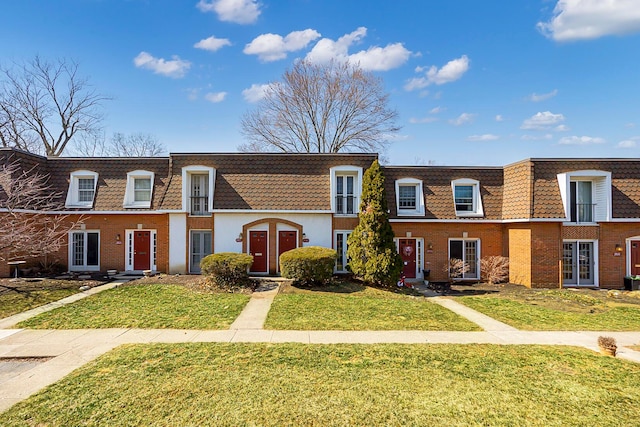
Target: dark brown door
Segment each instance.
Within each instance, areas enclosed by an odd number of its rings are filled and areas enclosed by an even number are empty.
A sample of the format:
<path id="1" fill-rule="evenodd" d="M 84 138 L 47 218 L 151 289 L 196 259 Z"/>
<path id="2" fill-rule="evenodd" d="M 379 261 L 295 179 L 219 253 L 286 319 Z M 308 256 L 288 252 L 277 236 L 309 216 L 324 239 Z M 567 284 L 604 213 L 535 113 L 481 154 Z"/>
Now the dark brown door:
<path id="1" fill-rule="evenodd" d="M 403 273 L 406 278 L 416 278 L 416 239 L 399 239 L 399 252 L 401 256 L 403 263 Z"/>
<path id="2" fill-rule="evenodd" d="M 279 258 L 281 254 L 287 251 L 297 248 L 297 231 L 279 231 L 278 238 L 278 264 L 279 262 Z"/>
<path id="3" fill-rule="evenodd" d="M 634 276 L 640 275 L 640 241 L 631 241 L 630 244 L 631 248 L 630 255 L 631 261 L 630 270 L 630 274 Z"/>
<path id="4" fill-rule="evenodd" d="M 250 231 L 249 246 L 249 250 L 254 259 L 250 272 L 263 273 L 268 272 L 268 263 L 267 250 L 268 246 L 267 231 Z"/>
<path id="5" fill-rule="evenodd" d="M 150 231 L 135 231 L 134 234 L 134 270 L 149 270 L 151 265 L 150 260 L 150 248 L 151 246 Z"/>

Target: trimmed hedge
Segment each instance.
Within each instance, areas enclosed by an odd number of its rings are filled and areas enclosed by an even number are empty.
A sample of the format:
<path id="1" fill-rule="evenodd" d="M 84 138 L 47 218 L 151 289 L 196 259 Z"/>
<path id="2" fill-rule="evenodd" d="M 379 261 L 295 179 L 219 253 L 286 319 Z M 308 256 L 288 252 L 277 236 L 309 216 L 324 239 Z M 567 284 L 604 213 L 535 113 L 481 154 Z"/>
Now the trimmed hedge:
<path id="1" fill-rule="evenodd" d="M 293 279 L 298 283 L 305 284 L 320 284 L 326 282 L 332 277 L 337 253 L 335 250 L 318 246 L 309 246 L 294 249 L 281 254 L 279 260 L 281 273 L 283 277 Z"/>
<path id="2" fill-rule="evenodd" d="M 225 288 L 230 288 L 249 285 L 250 281 L 248 274 L 248 270 L 253 262 L 253 256 L 249 254 L 224 252 L 209 255 L 203 258 L 200 263 L 201 273 L 209 277 L 215 285 Z"/>

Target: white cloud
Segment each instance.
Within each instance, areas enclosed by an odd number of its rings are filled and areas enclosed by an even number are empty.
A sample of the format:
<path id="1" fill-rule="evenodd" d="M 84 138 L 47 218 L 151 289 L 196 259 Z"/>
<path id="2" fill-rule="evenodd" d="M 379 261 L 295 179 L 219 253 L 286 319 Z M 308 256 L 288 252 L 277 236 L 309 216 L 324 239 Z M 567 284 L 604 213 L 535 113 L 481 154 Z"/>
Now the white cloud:
<path id="1" fill-rule="evenodd" d="M 530 135 L 526 134 L 528 135 L 524 135 L 520 138 L 523 140 L 531 141 L 538 140 L 550 140 L 553 138 L 553 134 L 535 135 Z"/>
<path id="2" fill-rule="evenodd" d="M 468 56 L 464 55 L 459 58 L 450 61 L 439 69 L 435 66 L 432 66 L 426 71 L 425 76 L 409 79 L 405 86 L 405 90 L 410 91 L 423 88 L 433 84 L 440 85 L 452 82 L 460 79 L 469 68 L 469 61 Z M 423 67 L 417 67 L 415 71 L 421 73 L 426 69 Z"/>
<path id="3" fill-rule="evenodd" d="M 569 128 L 567 125 L 562 124 L 557 126 L 554 129 L 554 131 L 559 132 L 565 132 L 570 130 L 570 126 Z"/>
<path id="4" fill-rule="evenodd" d="M 138 54 L 134 59 L 134 63 L 137 68 L 140 68 L 152 70 L 155 74 L 159 74 L 174 78 L 180 78 L 184 76 L 191 66 L 190 61 L 182 60 L 176 55 L 172 56 L 172 60 L 166 60 L 162 58 L 156 58 L 144 51 Z"/>
<path id="5" fill-rule="evenodd" d="M 501 115 L 496 115 L 495 117 L 495 121 L 497 122 L 501 122 L 505 120 L 505 118 Z"/>
<path id="6" fill-rule="evenodd" d="M 617 145 L 618 148 L 633 148 L 637 147 L 637 141 L 633 140 L 622 140 L 624 141 L 620 141 Z"/>
<path id="7" fill-rule="evenodd" d="M 624 127 L 629 128 L 635 128 L 636 124 L 631 122 L 624 125 L 626 126 Z"/>
<path id="8" fill-rule="evenodd" d="M 533 102 L 538 102 L 542 101 L 547 100 L 556 96 L 559 90 L 555 89 L 554 90 L 548 93 L 542 94 L 538 94 L 534 93 L 527 97 L 527 99 Z"/>
<path id="9" fill-rule="evenodd" d="M 468 141 L 491 141 L 499 139 L 499 135 L 489 134 L 483 134 L 481 135 L 472 135 L 468 137 L 467 138 Z"/>
<path id="10" fill-rule="evenodd" d="M 554 9 L 552 18 L 547 22 L 538 22 L 537 27 L 542 34 L 557 41 L 572 41 L 586 39 L 593 39 L 608 35 L 623 35 L 640 31 L 640 8 L 637 0 L 559 0 Z"/>
<path id="11" fill-rule="evenodd" d="M 445 110 L 445 108 L 439 106 L 433 108 L 428 112 L 431 114 L 437 114 Z"/>
<path id="12" fill-rule="evenodd" d="M 354 31 L 341 37 L 337 41 L 327 38 L 320 39 L 307 55 L 305 59 L 314 63 L 326 63 L 333 59 L 340 61 L 349 61 L 350 63 L 357 64 L 363 69 L 369 71 L 386 71 L 392 69 L 397 68 L 405 63 L 411 55 L 411 51 L 407 50 L 402 43 L 397 43 L 389 44 L 385 47 L 373 46 L 355 53 L 349 55 L 349 48 L 363 39 L 367 33 L 367 27 L 360 27 Z"/>
<path id="13" fill-rule="evenodd" d="M 561 114 L 554 114 L 548 111 L 543 112 L 539 112 L 530 118 L 525 120 L 524 121 L 520 128 L 527 130 L 529 129 L 534 130 L 540 130 L 549 129 L 553 127 L 558 125 L 565 120 L 564 116 Z"/>
<path id="14" fill-rule="evenodd" d="M 475 114 L 467 113 L 463 113 L 455 119 L 453 119 L 449 120 L 449 123 L 456 126 L 460 126 L 472 122 L 475 116 Z"/>
<path id="15" fill-rule="evenodd" d="M 242 93 L 243 96 L 246 101 L 251 103 L 255 103 L 259 101 L 265 97 L 266 92 L 270 89 L 271 85 L 269 84 L 261 84 L 263 85 L 256 84 L 252 84 L 251 87 L 243 90 Z"/>
<path id="16" fill-rule="evenodd" d="M 225 38 L 217 38 L 214 36 L 212 36 L 201 40 L 194 45 L 195 48 L 201 49 L 209 51 L 214 52 L 220 49 L 225 46 L 231 46 L 231 42 Z"/>
<path id="17" fill-rule="evenodd" d="M 366 50 L 360 51 L 349 56 L 348 58 L 351 63 L 358 64 L 363 70 L 378 71 L 385 71 L 399 67 L 407 61 L 412 53 L 404 47 L 402 43 L 395 43 L 389 44 L 385 47 L 371 47 Z"/>
<path id="18" fill-rule="evenodd" d="M 201 12 L 212 12 L 217 14 L 220 21 L 232 22 L 240 24 L 250 24 L 255 22 L 260 14 L 260 6 L 256 0 L 200 0 L 196 6 Z"/>
<path id="19" fill-rule="evenodd" d="M 243 53 L 250 55 L 257 55 L 261 61 L 268 62 L 274 61 L 286 58 L 288 52 L 291 52 L 305 48 L 310 42 L 320 37 L 320 33 L 311 29 L 307 29 L 302 31 L 294 31 L 283 37 L 279 35 L 269 33 L 260 35 L 245 46 Z"/>
<path id="20" fill-rule="evenodd" d="M 429 116 L 422 118 L 413 118 L 413 117 L 409 119 L 409 123 L 414 124 L 422 124 L 435 122 L 440 120 L 436 117 L 432 117 Z"/>
<path id="21" fill-rule="evenodd" d="M 565 137 L 560 139 L 558 143 L 562 145 L 582 145 L 601 144 L 606 141 L 602 138 L 598 137 L 580 136 L 582 137 L 574 136 L 569 137 Z"/>
<path id="22" fill-rule="evenodd" d="M 227 92 L 210 92 L 206 94 L 205 94 L 204 98 L 208 101 L 209 101 L 213 103 L 217 103 L 222 102 L 225 98 L 227 94 Z"/>

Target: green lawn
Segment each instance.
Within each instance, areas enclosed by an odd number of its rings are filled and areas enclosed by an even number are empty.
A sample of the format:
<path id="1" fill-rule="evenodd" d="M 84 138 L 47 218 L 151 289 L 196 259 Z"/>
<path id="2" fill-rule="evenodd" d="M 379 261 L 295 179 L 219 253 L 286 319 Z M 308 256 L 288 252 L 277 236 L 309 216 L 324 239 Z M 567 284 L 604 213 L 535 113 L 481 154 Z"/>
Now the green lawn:
<path id="1" fill-rule="evenodd" d="M 172 285 L 133 285 L 105 291 L 77 302 L 43 314 L 19 323 L 18 327 L 49 329 L 116 328 L 165 328 L 188 329 L 224 329 L 229 327 L 249 300 L 249 295 L 240 294 L 197 292 L 182 286 Z"/>
<path id="2" fill-rule="evenodd" d="M 597 302 L 584 297 L 568 294 L 566 301 L 557 301 L 553 304 L 546 304 L 544 300 L 540 298 L 529 301 L 498 297 L 461 297 L 456 300 L 495 319 L 524 330 L 581 330 L 640 331 L 640 306 L 631 306 Z M 551 294 L 552 298 L 557 298 L 557 294 Z"/>
<path id="3" fill-rule="evenodd" d="M 367 287 L 345 293 L 343 288 L 337 289 L 338 292 L 307 291 L 287 288 L 275 298 L 265 324 L 265 329 L 316 330 L 436 330 L 477 331 L 482 330 L 477 325 L 436 304 L 430 302 L 423 297 L 415 297 Z"/>
<path id="4" fill-rule="evenodd" d="M 598 355 L 588 350 L 566 347 L 474 345 L 328 345 L 277 344 L 160 344 L 125 346 L 110 352 L 0 415 L 0 426 L 237 426 L 241 425 L 278 426 L 470 426 L 514 425 L 519 426 L 618 426 L 637 425 L 640 415 L 638 404 L 640 365 Z"/>
<path id="5" fill-rule="evenodd" d="M 78 286 L 71 288 L 47 290 L 35 290 L 27 292 L 7 292 L 0 295 L 0 318 L 6 317 L 35 308 L 66 297 L 78 292 Z"/>

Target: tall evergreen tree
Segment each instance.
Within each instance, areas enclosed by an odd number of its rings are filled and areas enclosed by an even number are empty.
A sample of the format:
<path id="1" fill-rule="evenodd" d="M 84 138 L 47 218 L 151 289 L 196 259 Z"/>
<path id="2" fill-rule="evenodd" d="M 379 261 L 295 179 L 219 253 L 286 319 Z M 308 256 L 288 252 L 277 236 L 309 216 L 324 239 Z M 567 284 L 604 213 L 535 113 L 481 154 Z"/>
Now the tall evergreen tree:
<path id="1" fill-rule="evenodd" d="M 399 277 L 402 267 L 402 261 L 393 240 L 394 234 L 389 222 L 387 204 L 384 189 L 384 175 L 377 160 L 375 160 L 363 176 L 362 200 L 360 206 L 359 223 L 349 237 L 347 254 L 349 259 L 349 266 L 352 272 L 366 282 L 379 285 L 394 286 Z"/>

